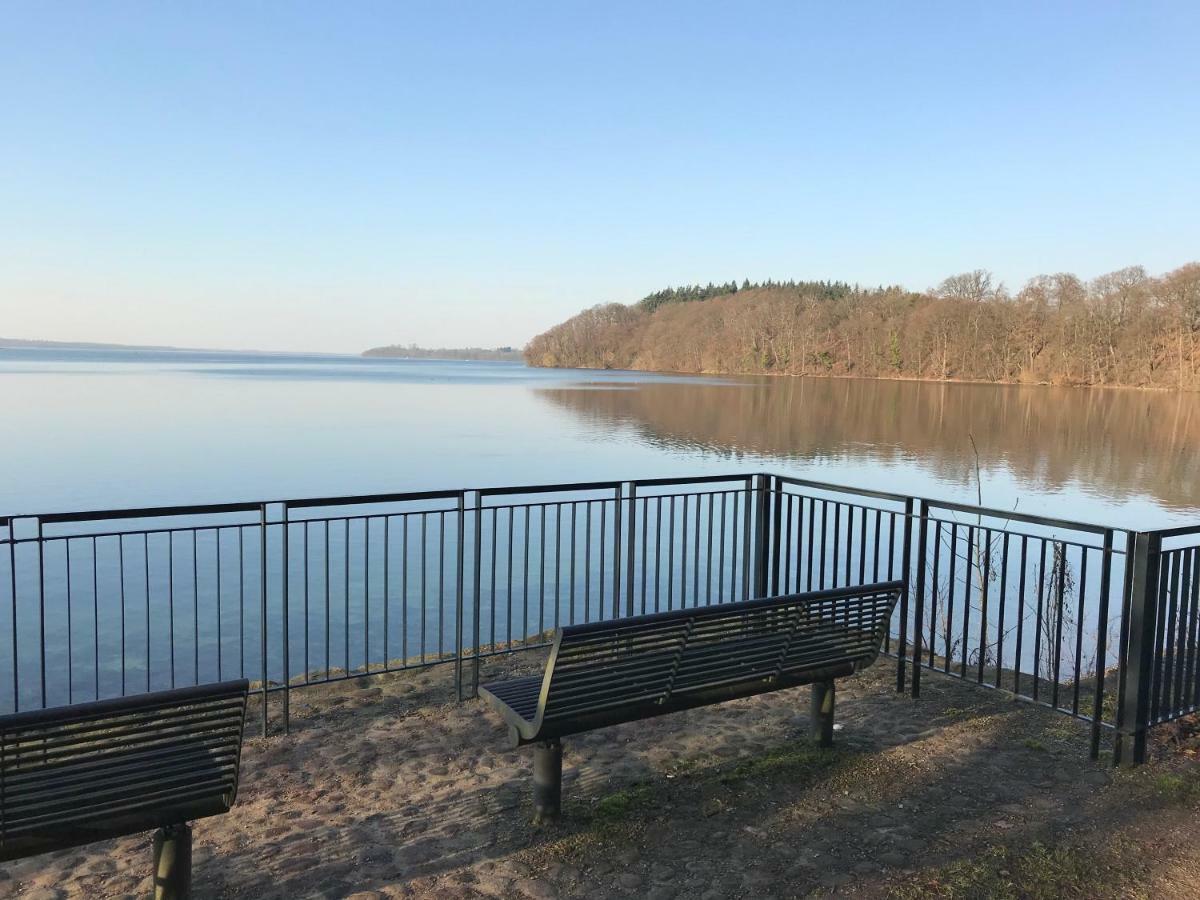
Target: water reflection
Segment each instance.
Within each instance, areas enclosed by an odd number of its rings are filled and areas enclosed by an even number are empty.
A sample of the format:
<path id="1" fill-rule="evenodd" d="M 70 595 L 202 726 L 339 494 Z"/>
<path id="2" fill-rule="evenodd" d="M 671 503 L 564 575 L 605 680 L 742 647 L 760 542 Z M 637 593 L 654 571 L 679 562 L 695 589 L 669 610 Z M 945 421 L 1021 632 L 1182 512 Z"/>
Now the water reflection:
<path id="1" fill-rule="evenodd" d="M 965 483 L 974 479 L 973 436 L 983 468 L 1002 468 L 1029 490 L 1080 489 L 1118 501 L 1140 493 L 1167 507 L 1182 510 L 1200 507 L 1200 469 L 1195 448 L 1200 447 L 1200 397 L 1190 394 L 1156 392 L 834 379 L 745 379 L 721 385 L 644 383 L 635 390 L 581 390 L 558 387 L 539 388 L 538 395 L 596 427 L 628 425 L 647 443 L 664 448 L 749 453 L 817 463 L 834 459 L 896 464 L 917 460 L 941 481 Z"/>

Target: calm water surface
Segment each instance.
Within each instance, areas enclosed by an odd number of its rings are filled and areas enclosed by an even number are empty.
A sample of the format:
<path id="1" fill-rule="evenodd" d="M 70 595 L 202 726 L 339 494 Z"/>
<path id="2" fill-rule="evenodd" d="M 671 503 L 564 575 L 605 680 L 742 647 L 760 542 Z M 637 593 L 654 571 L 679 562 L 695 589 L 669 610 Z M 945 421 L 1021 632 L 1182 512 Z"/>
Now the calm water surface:
<path id="1" fill-rule="evenodd" d="M 980 489 L 985 504 L 1136 528 L 1194 520 L 1200 513 L 1200 396 L 1189 394 L 855 380 L 673 377 L 639 373 L 530 369 L 517 364 L 364 359 L 336 356 L 178 352 L 0 349 L 0 514 L 516 484 L 770 470 L 840 483 L 972 502 Z M 982 485 L 976 485 L 973 439 L 978 451 Z"/>

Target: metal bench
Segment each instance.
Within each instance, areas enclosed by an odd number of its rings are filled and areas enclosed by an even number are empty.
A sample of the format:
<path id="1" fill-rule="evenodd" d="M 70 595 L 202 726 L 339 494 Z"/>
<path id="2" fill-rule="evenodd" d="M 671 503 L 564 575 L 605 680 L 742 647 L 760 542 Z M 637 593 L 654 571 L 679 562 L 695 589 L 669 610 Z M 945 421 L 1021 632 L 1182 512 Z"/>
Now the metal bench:
<path id="1" fill-rule="evenodd" d="M 189 897 L 191 877 L 191 820 L 228 812 L 236 798 L 248 686 L 246 679 L 70 706 L 17 713 L 0 718 L 0 861 L 8 861 L 158 828 L 153 841 L 155 898 Z"/>
<path id="2" fill-rule="evenodd" d="M 890 582 L 688 609 L 560 628 L 556 632 L 545 673 L 484 684 L 479 693 L 506 720 L 514 746 L 534 743 L 534 803 L 537 822 L 558 816 L 561 803 L 562 737 L 618 724 L 811 683 L 813 734 L 823 747 L 833 743 L 834 679 L 854 674 L 877 658 L 904 583 Z"/>

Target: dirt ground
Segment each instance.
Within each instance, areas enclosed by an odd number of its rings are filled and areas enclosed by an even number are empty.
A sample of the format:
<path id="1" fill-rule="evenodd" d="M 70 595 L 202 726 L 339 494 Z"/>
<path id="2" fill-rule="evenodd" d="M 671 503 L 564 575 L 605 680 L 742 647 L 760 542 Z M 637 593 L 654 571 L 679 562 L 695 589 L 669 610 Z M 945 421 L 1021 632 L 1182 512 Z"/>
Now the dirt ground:
<path id="1" fill-rule="evenodd" d="M 808 689 L 789 690 L 592 733 L 564 741 L 564 817 L 558 825 L 532 826 L 531 751 L 508 749 L 505 729 L 481 702 L 454 703 L 451 667 L 361 679 L 292 693 L 292 733 L 247 740 L 239 802 L 230 814 L 195 824 L 195 890 L 198 897 L 786 898 L 833 894 L 863 897 L 1200 897 L 1200 788 L 1199 737 L 1183 725 L 1157 733 L 1153 763 L 1136 770 L 1113 770 L 1106 753 L 1098 763 L 1087 760 L 1088 724 L 952 678 L 926 673 L 918 702 L 895 692 L 893 663 L 883 659 L 871 671 L 839 683 L 835 748 L 823 751 L 808 742 Z M 0 866 L 0 897 L 145 897 L 150 891 L 150 836 L 142 835 Z M 483 677 L 538 670 L 542 660 L 530 654 L 488 664 Z"/>

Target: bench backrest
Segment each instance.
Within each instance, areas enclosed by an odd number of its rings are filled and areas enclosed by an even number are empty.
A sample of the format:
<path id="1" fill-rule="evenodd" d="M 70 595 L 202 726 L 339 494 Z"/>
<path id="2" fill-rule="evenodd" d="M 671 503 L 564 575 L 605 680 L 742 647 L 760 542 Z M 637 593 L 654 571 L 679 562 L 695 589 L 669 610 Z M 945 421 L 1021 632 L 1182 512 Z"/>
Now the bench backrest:
<path id="1" fill-rule="evenodd" d="M 557 636 L 544 682 L 541 715 L 543 733 L 562 732 L 643 717 L 849 674 L 873 663 L 879 652 L 903 586 L 902 582 L 878 584 L 683 610 L 562 628 Z"/>
<path id="2" fill-rule="evenodd" d="M 0 716 L 0 860 L 10 860 L 227 812 L 236 798 L 248 683 L 242 680 L 56 708 Z"/>

